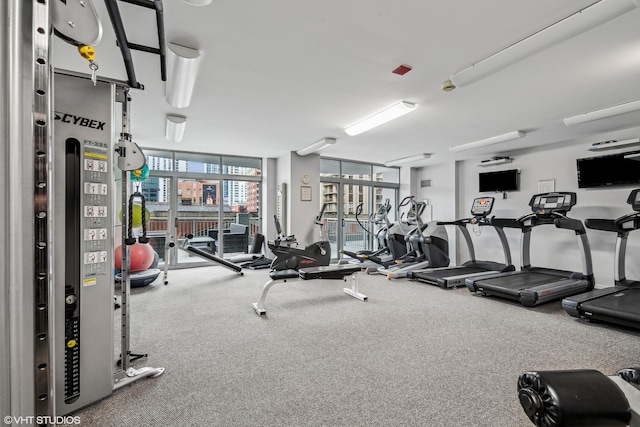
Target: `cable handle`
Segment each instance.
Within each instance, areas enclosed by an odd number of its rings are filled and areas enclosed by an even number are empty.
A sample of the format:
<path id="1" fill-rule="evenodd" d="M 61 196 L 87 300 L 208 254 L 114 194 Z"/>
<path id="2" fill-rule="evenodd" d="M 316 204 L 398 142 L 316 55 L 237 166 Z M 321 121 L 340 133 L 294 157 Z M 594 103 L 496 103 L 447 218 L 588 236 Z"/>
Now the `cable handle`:
<path id="1" fill-rule="evenodd" d="M 142 244 L 150 242 L 147 236 L 146 209 L 146 201 L 144 195 L 138 191 L 136 191 L 130 195 L 128 205 L 128 220 L 127 237 L 124 244 L 131 245 L 136 243 L 136 239 L 133 235 L 133 207 L 135 199 L 139 199 L 141 206 L 141 214 L 142 236 L 137 237 L 137 241 Z"/>

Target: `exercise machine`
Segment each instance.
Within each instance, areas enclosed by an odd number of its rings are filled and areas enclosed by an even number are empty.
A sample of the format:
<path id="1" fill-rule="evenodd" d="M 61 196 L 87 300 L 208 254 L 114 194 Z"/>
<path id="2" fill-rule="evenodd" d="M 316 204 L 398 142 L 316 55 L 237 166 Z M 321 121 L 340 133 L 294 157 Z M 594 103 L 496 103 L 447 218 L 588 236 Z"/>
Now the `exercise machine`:
<path id="1" fill-rule="evenodd" d="M 313 243 L 302 248 L 297 247 L 298 243 L 294 235 L 285 236 L 277 216 L 274 215 L 275 226 L 277 233 L 277 238 L 273 241 L 268 241 L 267 244 L 269 248 L 273 253 L 275 257 L 272 261 L 270 269 L 278 271 L 291 269 L 296 270 L 303 267 L 326 266 L 330 264 L 331 254 L 331 249 L 329 241 L 325 237 L 323 218 L 326 207 L 325 203 L 313 222 L 320 227 L 320 240 Z"/>
<path id="2" fill-rule="evenodd" d="M 359 300 L 364 302 L 368 300 L 367 296 L 359 292 L 358 287 L 358 280 L 357 273 L 361 272 L 361 267 L 356 264 L 339 264 L 335 265 L 309 267 L 301 268 L 297 270 L 292 269 L 282 270 L 270 270 L 270 280 L 264 286 L 259 301 L 252 304 L 254 311 L 260 316 L 266 315 L 266 310 L 264 304 L 268 293 L 272 286 L 278 283 L 285 283 L 292 280 L 341 280 L 346 281 L 350 275 L 352 286 L 343 288 L 343 292 Z"/>
<path id="3" fill-rule="evenodd" d="M 569 296 L 592 290 L 594 286 L 590 248 L 584 225 L 580 220 L 570 218 L 566 215 L 576 203 L 576 192 L 553 192 L 534 195 L 529 202 L 532 212 L 515 220 L 502 219 L 495 221 L 504 227 L 521 228 L 521 271 L 516 271 L 490 274 L 479 277 L 465 279 L 465 284 L 471 292 L 480 292 L 486 295 L 493 295 L 517 301 L 526 306 L 533 306 Z M 532 229 L 538 226 L 553 224 L 558 229 L 573 231 L 576 235 L 581 255 L 583 271 L 578 272 L 530 266 L 530 242 Z"/>
<path id="4" fill-rule="evenodd" d="M 407 253 L 384 266 L 378 268 L 378 272 L 384 275 L 389 279 L 407 277 L 410 271 L 420 270 L 431 267 L 441 267 L 448 266 L 450 261 L 448 254 L 448 239 L 445 227 L 434 221 L 424 224 L 421 216 L 427 204 L 421 202 L 417 202 L 413 195 L 409 199 L 411 207 L 407 214 L 407 224 L 412 226 L 405 238 Z"/>
<path id="5" fill-rule="evenodd" d="M 64 242 L 64 249 L 54 252 L 54 284 L 65 284 L 54 286 L 53 303 L 55 336 L 60 340 L 54 346 L 55 362 L 52 373 L 54 392 L 57 396 L 53 410 L 55 414 L 66 414 L 109 395 L 112 391 L 143 378 L 160 376 L 165 368 L 146 367 L 135 368 L 130 364 L 141 355 L 130 350 L 130 294 L 132 271 L 131 245 L 146 245 L 145 236 L 134 237 L 125 227 L 121 227 L 123 245 L 118 255 L 121 269 L 120 310 L 121 341 L 119 369 L 114 369 L 114 316 L 113 312 L 115 251 L 113 247 L 115 218 L 113 201 L 115 197 L 113 164 L 121 171 L 120 192 L 123 224 L 130 224 L 132 199 L 129 195 L 129 175 L 131 171 L 143 167 L 145 163 L 144 154 L 132 140 L 129 130 L 129 96 L 127 87 L 101 80 L 94 85 L 89 79 L 58 72 L 55 76 L 55 110 L 61 118 L 55 122 L 54 137 L 55 151 L 54 166 L 63 165 L 63 172 L 56 171 L 57 188 L 53 205 L 54 217 L 64 218 L 64 225 L 55 229 L 54 244 Z M 122 103 L 122 131 L 116 144 L 112 143 L 114 100 Z M 84 116 L 87 124 L 93 122 L 95 126 L 77 126 Z M 152 256 L 146 260 L 150 265 Z"/>
<path id="6" fill-rule="evenodd" d="M 413 203 L 414 196 L 407 196 L 398 204 L 397 211 L 398 222 L 393 223 L 389 220 L 388 211 L 384 214 L 385 227 L 382 236 L 383 244 L 387 249 L 389 256 L 378 256 L 374 254 L 364 254 L 359 257 L 372 262 L 378 265 L 370 265 L 367 269 L 368 273 L 376 272 L 378 268 L 394 265 L 396 261 L 407 255 L 409 250 L 406 240 L 407 235 L 415 228 L 416 217 L 423 212 L 416 212 L 416 204 Z M 406 214 L 400 212 L 402 208 L 409 205 L 410 207 Z"/>
<path id="7" fill-rule="evenodd" d="M 366 267 L 374 267 L 375 262 L 369 258 L 373 257 L 384 262 L 388 261 L 391 256 L 390 250 L 387 244 L 387 233 L 391 224 L 388 218 L 388 214 L 391 209 L 390 199 L 386 198 L 384 203 L 379 206 L 376 212 L 372 213 L 369 217 L 369 223 L 374 224 L 376 231 L 372 232 L 361 223 L 359 216 L 363 210 L 363 202 L 358 205 L 355 216 L 360 227 L 368 234 L 372 235 L 377 244 L 377 250 L 365 250 L 356 252 L 340 250 L 340 253 L 352 258 L 350 259 L 341 259 L 340 263 L 350 262 L 366 264 Z"/>
<path id="8" fill-rule="evenodd" d="M 634 212 L 615 219 L 585 219 L 586 228 L 616 233 L 617 237 L 616 242 L 614 260 L 614 286 L 595 290 L 563 299 L 562 304 L 563 308 L 572 316 L 585 319 L 601 321 L 640 329 L 640 281 L 627 279 L 625 269 L 626 250 L 628 236 L 631 231 L 640 229 L 640 189 L 633 189 L 626 200 L 631 206 Z"/>
<path id="9" fill-rule="evenodd" d="M 241 254 L 233 256 L 227 259 L 229 261 L 244 268 L 253 269 L 258 269 L 269 268 L 273 260 L 266 257 L 263 252 L 265 240 L 264 236 L 260 233 L 256 233 L 254 237 L 248 254 Z"/>
<path id="10" fill-rule="evenodd" d="M 6 187 L 9 204 L 2 222 L 13 247 L 6 254 L 8 273 L 3 295 L 7 297 L 1 321 L 5 346 L 3 350 L 2 401 L 4 413 L 41 425 L 49 424 L 63 416 L 107 397 L 115 390 L 139 379 L 162 374 L 163 368 L 138 368 L 130 365 L 129 300 L 123 301 L 119 317 L 114 315 L 114 207 L 119 193 L 115 184 L 115 165 L 123 172 L 144 165 L 144 155 L 128 137 L 128 117 L 123 114 L 121 140 L 117 139 L 118 104 L 126 112 L 130 87 L 142 87 L 98 76 L 96 63 L 90 63 L 91 75 L 66 71 L 56 67 L 52 52 L 54 34 L 62 37 L 74 51 L 99 42 L 101 25 L 90 0 L 63 2 L 21 2 L 10 0 L 1 7 L 6 20 L 16 24 L 10 30 L 13 38 L 20 41 L 21 53 L 10 60 L 11 73 L 3 73 L 6 106 L 12 113 L 1 126 L 12 138 L 4 138 L 6 177 L 17 184 Z M 127 253 L 123 250 L 125 261 L 123 296 L 129 287 Z M 124 354 L 122 369 L 115 369 L 114 356 L 119 350 Z M 161 9 L 162 1 L 157 1 L 154 6 Z M 111 22 L 122 24 L 119 16 Z"/>
<path id="11" fill-rule="evenodd" d="M 179 247 L 179 248 L 188 252 L 196 255 L 206 260 L 215 262 L 215 263 L 235 272 L 240 275 L 244 274 L 241 266 L 232 262 L 217 256 L 210 252 L 197 247 L 193 246 L 188 242 L 195 237 L 191 234 L 187 234 L 183 242 Z"/>
<path id="12" fill-rule="evenodd" d="M 499 220 L 494 221 L 488 217 L 492 211 L 495 199 L 491 197 L 475 198 L 471 208 L 471 217 L 448 222 L 438 222 L 439 225 L 453 225 L 457 226 L 465 240 L 467 246 L 470 259 L 461 265 L 414 271 L 410 271 L 407 276 L 408 278 L 445 288 L 454 288 L 465 285 L 465 279 L 471 277 L 478 277 L 485 274 L 500 272 L 514 271 L 515 267 L 512 264 L 510 251 L 507 239 Z M 481 261 L 476 259 L 474 247 L 468 228 L 469 224 L 481 231 L 483 227 L 490 226 L 494 228 L 500 240 L 504 255 L 505 263 L 490 261 Z"/>
<path id="13" fill-rule="evenodd" d="M 541 427 L 582 426 L 627 426 L 636 427 L 640 426 L 640 367 L 621 369 L 614 376 L 608 376 L 596 370 L 588 369 L 550 371 L 532 371 L 523 373 L 519 376 L 517 384 L 518 398 L 526 414 L 535 425 Z"/>
<path id="14" fill-rule="evenodd" d="M 346 281 L 347 277 L 351 276 L 352 286 L 343 288 L 343 292 L 362 301 L 367 301 L 368 297 L 358 291 L 357 273 L 362 270 L 361 264 L 342 264 L 330 265 L 330 246 L 325 237 L 323 218 L 326 207 L 325 203 L 313 222 L 320 227 L 320 240 L 307 246 L 303 249 L 297 248 L 297 242 L 294 235 L 284 236 L 278 218 L 274 215 L 275 224 L 278 235 L 276 240 L 267 244 L 275 255 L 269 274 L 270 278 L 264 286 L 259 301 L 252 304 L 254 311 L 261 316 L 266 314 L 264 303 L 268 293 L 272 286 L 278 283 L 285 283 L 292 280 L 341 280 Z"/>

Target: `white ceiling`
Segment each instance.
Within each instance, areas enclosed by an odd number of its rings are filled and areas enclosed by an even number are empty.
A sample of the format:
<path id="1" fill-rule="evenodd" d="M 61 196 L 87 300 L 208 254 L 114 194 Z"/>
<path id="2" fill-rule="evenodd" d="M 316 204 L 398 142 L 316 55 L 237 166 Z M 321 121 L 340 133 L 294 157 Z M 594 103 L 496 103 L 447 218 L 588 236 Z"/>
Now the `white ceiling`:
<path id="1" fill-rule="evenodd" d="M 210 6 L 194 7 L 181 0 L 164 0 L 165 40 L 196 48 L 204 54 L 190 107 L 178 110 L 165 102 L 158 55 L 132 50 L 137 79 L 146 89 L 132 93 L 131 130 L 134 141 L 144 147 L 169 148 L 187 151 L 274 157 L 302 148 L 325 137 L 337 138 L 337 143 L 321 152 L 326 156 L 382 163 L 395 158 L 431 152 L 432 158 L 420 164 L 432 164 L 459 159 L 505 154 L 519 148 L 552 144 L 587 143 L 640 136 L 640 112 L 566 128 L 562 118 L 640 99 L 640 8 L 530 57 L 484 79 L 446 93 L 440 85 L 454 73 L 596 2 L 592 0 L 495 0 L 475 1 L 453 0 L 325 0 L 316 2 L 300 0 L 214 0 Z M 125 68 L 103 1 L 93 0 L 104 27 L 103 39 L 95 48 L 99 76 L 127 81 Z M 129 42 L 158 47 L 154 10 L 118 2 Z M 346 136 L 343 128 L 401 99 L 419 104 L 415 112 L 357 136 Z M 88 64 L 72 46 L 55 37 L 54 67 L 88 73 Z M 517 130 L 528 132 L 524 139 L 451 155 L 449 147 Z M 183 142 L 173 144 L 165 139 L 165 115 L 172 113 L 189 117 Z M 405 77 L 391 73 L 401 63 L 414 67 Z"/>

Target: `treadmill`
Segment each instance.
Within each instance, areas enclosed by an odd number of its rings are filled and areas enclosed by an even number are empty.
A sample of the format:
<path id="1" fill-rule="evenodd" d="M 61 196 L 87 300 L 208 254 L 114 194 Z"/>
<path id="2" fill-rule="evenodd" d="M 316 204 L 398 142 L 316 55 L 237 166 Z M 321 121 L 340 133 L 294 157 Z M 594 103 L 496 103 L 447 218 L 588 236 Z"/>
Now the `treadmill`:
<path id="1" fill-rule="evenodd" d="M 607 322 L 639 329 L 640 325 L 640 281 L 626 279 L 625 274 L 625 263 L 627 240 L 630 231 L 640 229 L 640 189 L 634 189 L 630 194 L 627 200 L 634 212 L 615 219 L 587 219 L 584 224 L 591 229 L 617 233 L 614 261 L 614 286 L 593 291 L 566 298 L 562 302 L 563 308 L 572 316 L 581 318 Z"/>
<path id="2" fill-rule="evenodd" d="M 512 264 L 509 246 L 500 220 L 491 221 L 488 217 L 492 210 L 495 199 L 491 197 L 475 198 L 471 208 L 471 217 L 448 222 L 438 222 L 438 225 L 456 225 L 461 232 L 466 242 L 470 260 L 458 266 L 435 268 L 408 272 L 408 278 L 445 288 L 454 288 L 465 285 L 466 278 L 493 273 L 514 271 L 515 267 Z M 483 227 L 484 226 L 492 226 L 496 231 L 501 242 L 504 254 L 505 262 L 501 263 L 490 261 L 481 261 L 476 259 L 474 247 L 467 225 Z"/>
<path id="3" fill-rule="evenodd" d="M 569 296 L 593 290 L 594 282 L 590 249 L 585 228 L 581 220 L 569 218 L 565 216 L 576 203 L 576 192 L 553 192 L 533 195 L 529 203 L 533 212 L 515 220 L 504 219 L 498 220 L 503 226 L 521 229 L 521 270 L 517 271 L 491 274 L 475 278 L 467 278 L 464 282 L 471 292 L 481 292 L 486 295 L 497 296 L 517 301 L 526 306 L 534 306 Z M 530 266 L 530 246 L 531 232 L 534 227 L 551 224 L 559 229 L 570 230 L 575 233 L 582 256 L 583 272 L 577 272 Z"/>

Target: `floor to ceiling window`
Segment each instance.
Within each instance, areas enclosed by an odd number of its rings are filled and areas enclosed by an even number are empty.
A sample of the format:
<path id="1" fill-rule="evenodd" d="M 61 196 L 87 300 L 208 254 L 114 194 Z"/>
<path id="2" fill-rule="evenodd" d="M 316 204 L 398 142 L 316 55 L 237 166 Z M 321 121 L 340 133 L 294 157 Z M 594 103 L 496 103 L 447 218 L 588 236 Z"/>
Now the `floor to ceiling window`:
<path id="1" fill-rule="evenodd" d="M 150 170 L 150 176 L 142 182 L 141 191 L 145 196 L 150 215 L 148 230 L 152 245 L 163 263 L 168 261 L 170 266 L 195 266 L 209 261 L 181 250 L 177 247 L 168 251 L 165 259 L 166 239 L 171 238 L 179 245 L 183 243 L 187 235 L 191 235 L 190 244 L 221 257 L 248 252 L 256 233 L 260 233 L 260 217 L 262 169 L 262 160 L 258 158 L 166 151 L 147 149 L 145 153 Z"/>
<path id="2" fill-rule="evenodd" d="M 325 224 L 327 237 L 331 245 L 332 255 L 334 259 L 339 257 L 340 250 L 352 251 L 369 250 L 377 249 L 375 235 L 380 226 L 372 223 L 371 216 L 388 198 L 394 207 L 397 203 L 399 184 L 399 169 L 372 164 L 321 158 L 320 169 L 320 185 L 321 203 L 326 204 L 325 213 Z M 389 212 L 389 219 L 392 223 L 395 219 L 395 209 Z"/>

